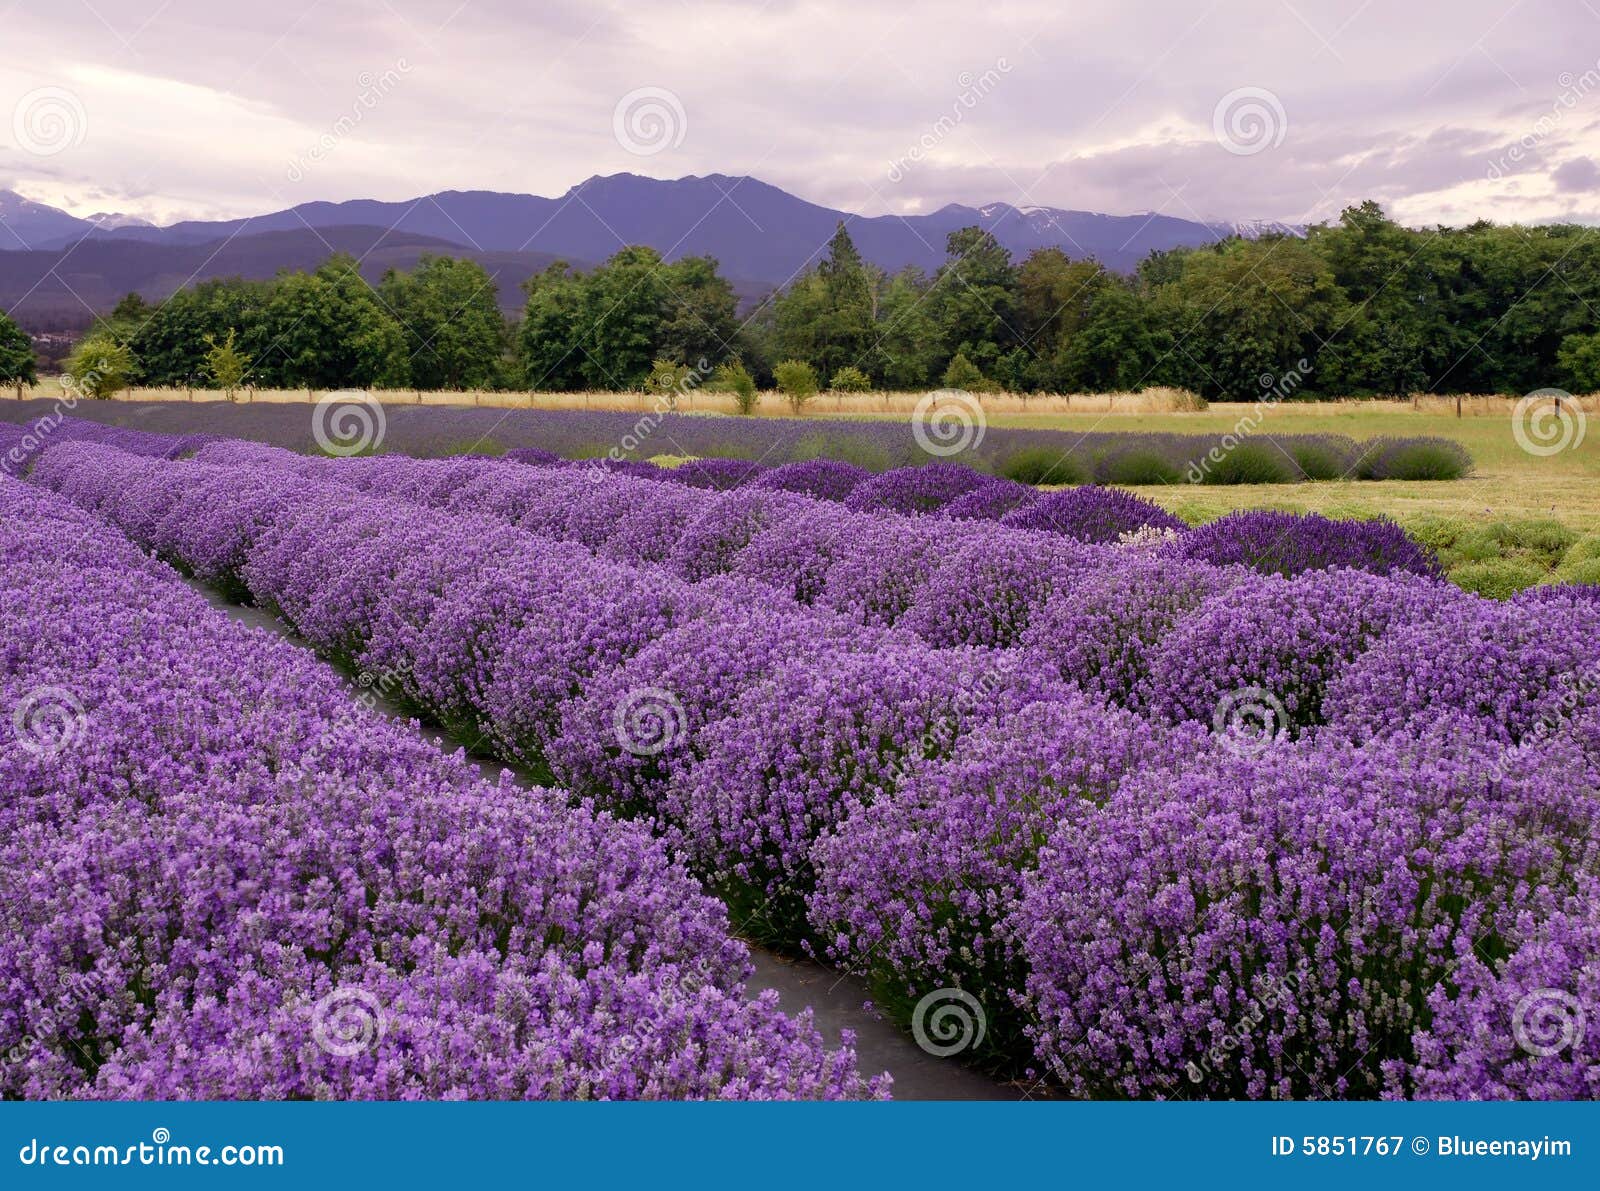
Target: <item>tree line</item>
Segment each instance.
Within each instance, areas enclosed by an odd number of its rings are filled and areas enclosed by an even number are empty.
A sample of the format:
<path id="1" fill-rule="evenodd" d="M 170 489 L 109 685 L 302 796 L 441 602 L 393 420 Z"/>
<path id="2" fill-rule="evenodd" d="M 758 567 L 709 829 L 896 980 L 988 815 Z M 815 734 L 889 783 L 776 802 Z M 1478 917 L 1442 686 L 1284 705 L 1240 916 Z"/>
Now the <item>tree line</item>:
<path id="1" fill-rule="evenodd" d="M 946 262 L 930 275 L 913 267 L 890 274 L 863 261 L 843 223 L 814 267 L 743 314 L 733 288 L 709 256 L 664 262 L 654 249 L 631 245 L 588 272 L 557 262 L 525 282 L 521 317 L 504 318 L 493 277 L 475 261 L 432 255 L 369 286 L 350 256 L 334 256 L 312 273 L 288 271 L 269 281 L 209 280 L 153 305 L 132 294 L 86 336 L 68 369 L 123 383 L 231 388 L 639 389 L 668 377 L 731 377 L 765 385 L 803 370 L 820 388 L 913 390 L 939 386 L 1031 392 L 1096 392 L 1171 385 L 1213 400 L 1284 396 L 1287 373 L 1294 396 L 1600 389 L 1600 231 L 1576 225 L 1404 228 L 1367 201 L 1301 236 L 1275 235 L 1153 253 L 1128 277 L 1051 247 L 1015 260 L 991 234 L 973 226 L 949 234 Z M 0 381 L 28 380 L 34 366 L 25 336 L 0 315 Z"/>

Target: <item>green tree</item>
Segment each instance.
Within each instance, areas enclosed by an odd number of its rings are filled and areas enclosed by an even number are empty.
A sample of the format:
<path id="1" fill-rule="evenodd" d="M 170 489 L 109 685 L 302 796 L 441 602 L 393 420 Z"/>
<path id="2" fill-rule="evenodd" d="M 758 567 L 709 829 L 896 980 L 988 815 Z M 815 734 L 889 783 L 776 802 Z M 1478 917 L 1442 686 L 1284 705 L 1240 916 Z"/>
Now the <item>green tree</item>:
<path id="1" fill-rule="evenodd" d="M 1093 260 L 1074 261 L 1058 248 L 1044 248 L 1031 253 L 1017 271 L 1017 303 L 1018 323 L 1024 342 L 1036 357 L 1047 358 L 1056 355 L 1087 321 L 1097 294 L 1111 279 L 1103 267 Z"/>
<path id="2" fill-rule="evenodd" d="M 650 374 L 646 379 L 645 390 L 655 395 L 664 403 L 667 409 L 675 409 L 680 396 L 688 390 L 695 372 L 689 366 L 667 359 L 659 359 L 653 362 Z"/>
<path id="3" fill-rule="evenodd" d="M 944 351 L 944 363 L 960 352 L 982 370 L 993 371 L 998 361 L 1020 342 L 1016 311 L 1018 280 L 1008 252 L 991 233 L 974 226 L 951 232 L 947 238 L 947 261 L 936 275 L 928 298 Z"/>
<path id="4" fill-rule="evenodd" d="M 290 388 L 329 389 L 405 386 L 409 377 L 405 333 L 358 271 L 354 257 L 338 253 L 312 273 L 284 272 L 274 282 L 258 319 L 244 329 L 242 348 L 252 358 L 263 384 Z"/>
<path id="5" fill-rule="evenodd" d="M 725 362 L 719 366 L 713 376 L 709 386 L 714 391 L 727 392 L 733 395 L 736 407 L 739 413 L 746 416 L 753 414 L 758 404 L 758 393 L 755 381 L 740 359 L 735 358 Z"/>
<path id="6" fill-rule="evenodd" d="M 855 393 L 868 392 L 872 389 L 871 379 L 866 373 L 855 367 L 847 365 L 833 373 L 829 380 L 829 387 L 831 391 Z"/>
<path id="7" fill-rule="evenodd" d="M 718 273 L 715 259 L 703 256 L 683 257 L 659 269 L 664 293 L 660 324 L 655 334 L 654 351 L 658 356 L 697 368 L 702 360 L 709 365 L 727 358 L 738 333 L 737 298 L 730 283 Z"/>
<path id="8" fill-rule="evenodd" d="M 248 340 L 268 297 L 271 283 L 236 279 L 211 279 L 177 292 L 155 308 L 140 322 L 127 341 L 139 363 L 143 383 L 154 386 L 181 387 L 207 375 L 208 340 L 224 338 L 231 329 Z"/>
<path id="9" fill-rule="evenodd" d="M 119 342 L 127 343 L 156 310 L 138 293 L 130 292 L 121 299 L 103 322 Z"/>
<path id="10" fill-rule="evenodd" d="M 476 261 L 424 254 L 410 272 L 387 271 L 378 289 L 379 297 L 402 329 L 412 385 L 420 389 L 473 389 L 491 387 L 498 375 L 506 338 L 505 322 L 498 305 L 498 291 L 492 276 Z"/>
<path id="11" fill-rule="evenodd" d="M 1130 285 L 1114 280 L 1098 288 L 1082 324 L 1062 343 L 1050 361 L 1045 387 L 1058 392 L 1105 392 L 1126 391 L 1165 382 L 1161 367 L 1171 358 L 1172 334 L 1159 326 L 1145 298 Z"/>
<path id="12" fill-rule="evenodd" d="M 1325 259 L 1312 247 L 1297 239 L 1275 238 L 1255 241 L 1233 240 L 1190 256 L 1179 280 L 1156 288 L 1153 311 L 1172 325 L 1178 341 L 1171 360 L 1176 376 L 1166 379 L 1210 399 L 1257 400 L 1302 359 L 1324 363 L 1319 354 L 1324 343 L 1335 334 L 1348 305 Z"/>
<path id="13" fill-rule="evenodd" d="M 945 362 L 939 332 L 926 299 L 927 284 L 923 275 L 913 267 L 895 274 L 884 283 L 878 301 L 877 339 L 872 372 L 883 388 L 894 390 L 915 390 L 927 387 Z"/>
<path id="14" fill-rule="evenodd" d="M 0 313 L 0 383 L 16 385 L 19 393 L 22 385 L 37 383 L 37 368 L 35 354 L 29 336 L 1 310 Z"/>
<path id="15" fill-rule="evenodd" d="M 129 385 L 135 373 L 135 359 L 129 347 L 115 339 L 108 329 L 101 328 L 91 332 L 80 341 L 69 357 L 67 368 L 70 388 L 95 399 L 107 399 Z"/>
<path id="16" fill-rule="evenodd" d="M 577 344 L 581 357 L 578 367 L 586 387 L 593 389 L 639 389 L 644 383 L 658 354 L 657 345 L 667 298 L 661 258 L 653 248 L 633 246 L 622 249 L 583 280 Z"/>
<path id="17" fill-rule="evenodd" d="M 985 392 L 993 387 L 978 367 L 969 360 L 964 353 L 958 351 L 951 360 L 942 377 L 942 382 L 945 388 L 965 390 L 971 392 Z"/>
<path id="18" fill-rule="evenodd" d="M 1439 259 L 1427 253 L 1427 239 L 1388 220 L 1377 204 L 1369 201 L 1344 210 L 1336 227 L 1313 229 L 1309 242 L 1328 262 L 1349 307 L 1323 359 L 1323 382 L 1353 393 L 1406 393 L 1429 387 L 1435 377 L 1449 367 L 1451 356 L 1461 345 L 1453 328 L 1442 318 L 1446 294 L 1433 270 Z"/>
<path id="19" fill-rule="evenodd" d="M 1600 391 L 1600 334 L 1570 334 L 1562 340 L 1557 359 L 1559 371 L 1563 381 L 1573 392 L 1588 393 Z"/>
<path id="20" fill-rule="evenodd" d="M 578 389 L 584 385 L 583 355 L 578 343 L 583 314 L 583 283 L 566 262 L 557 260 L 524 283 L 527 300 L 518 334 L 518 354 L 523 383 L 529 390 L 556 391 Z"/>
<path id="21" fill-rule="evenodd" d="M 209 349 L 206 354 L 207 371 L 217 386 L 224 390 L 230 402 L 250 370 L 250 358 L 236 347 L 236 331 L 230 327 L 224 340 L 220 344 L 213 335 L 207 334 L 206 339 Z"/>
<path id="22" fill-rule="evenodd" d="M 819 381 L 816 371 L 809 362 L 795 360 L 784 360 L 774 367 L 774 375 L 778 389 L 783 394 L 796 415 L 802 413 L 805 406 L 819 391 Z"/>
<path id="23" fill-rule="evenodd" d="M 839 223 L 823 260 L 776 299 L 774 310 L 776 350 L 788 357 L 810 360 L 825 379 L 847 366 L 870 372 L 876 368 L 875 349 L 878 342 L 875 294 L 876 276 L 861 258 L 843 221 Z"/>

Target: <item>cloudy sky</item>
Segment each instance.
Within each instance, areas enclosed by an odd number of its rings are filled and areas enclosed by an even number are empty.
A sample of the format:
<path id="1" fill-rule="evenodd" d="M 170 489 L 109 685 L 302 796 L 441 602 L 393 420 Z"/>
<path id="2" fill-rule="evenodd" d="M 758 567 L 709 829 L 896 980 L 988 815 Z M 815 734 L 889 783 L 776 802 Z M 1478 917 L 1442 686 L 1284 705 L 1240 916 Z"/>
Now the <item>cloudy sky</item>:
<path id="1" fill-rule="evenodd" d="M 593 173 L 751 174 L 827 205 L 873 214 L 1002 201 L 1121 213 L 1155 210 L 1191 218 L 1317 220 L 1368 196 L 1408 223 L 1600 218 L 1600 0 L 1078 0 L 768 0 L 530 0 L 0 0 L 0 185 L 77 213 L 124 210 L 161 221 L 249 215 L 313 199 L 404 198 L 444 189 L 490 189 L 556 195 Z"/>

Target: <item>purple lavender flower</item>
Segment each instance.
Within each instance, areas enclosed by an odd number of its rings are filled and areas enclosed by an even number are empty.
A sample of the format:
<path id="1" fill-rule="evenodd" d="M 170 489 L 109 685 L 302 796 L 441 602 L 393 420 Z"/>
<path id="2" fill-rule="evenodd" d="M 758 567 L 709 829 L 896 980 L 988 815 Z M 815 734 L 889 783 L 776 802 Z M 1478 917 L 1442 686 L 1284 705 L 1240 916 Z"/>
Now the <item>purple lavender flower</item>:
<path id="1" fill-rule="evenodd" d="M 1405 572 L 1442 578 L 1443 572 L 1433 552 L 1411 541 L 1392 521 L 1334 521 L 1317 515 L 1258 510 L 1232 513 L 1184 535 L 1175 548 L 1180 556 L 1221 565 L 1242 565 L 1262 573 L 1294 576 L 1310 570 L 1346 567 L 1382 574 Z"/>
<path id="2" fill-rule="evenodd" d="M 1002 524 L 1020 529 L 1039 530 L 1060 534 L 1086 542 L 1113 543 L 1121 536 L 1147 526 L 1184 532 L 1186 526 L 1182 521 L 1151 502 L 1120 489 L 1096 486 L 1082 486 L 1052 492 L 1005 515 Z"/>
<path id="3" fill-rule="evenodd" d="M 933 513 L 963 495 L 983 486 L 986 478 L 983 474 L 953 463 L 930 463 L 916 466 L 898 468 L 876 475 L 857 484 L 845 500 L 846 507 L 857 511 L 870 512 L 885 511 L 911 515 Z"/>

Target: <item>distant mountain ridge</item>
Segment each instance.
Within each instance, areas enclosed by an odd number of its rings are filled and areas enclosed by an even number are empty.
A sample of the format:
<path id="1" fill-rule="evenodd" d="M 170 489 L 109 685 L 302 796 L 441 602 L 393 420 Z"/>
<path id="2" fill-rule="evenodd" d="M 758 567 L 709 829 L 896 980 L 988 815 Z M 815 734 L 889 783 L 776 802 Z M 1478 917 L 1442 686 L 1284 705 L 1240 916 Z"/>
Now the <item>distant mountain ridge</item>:
<path id="1" fill-rule="evenodd" d="M 710 254 L 743 294 L 781 287 L 816 262 L 840 221 L 844 221 L 864 258 L 892 272 L 910 265 L 931 272 L 944 260 L 947 234 L 964 226 L 983 226 L 1018 258 L 1042 247 L 1057 247 L 1074 257 L 1094 257 L 1113 270 L 1128 271 L 1152 251 L 1211 243 L 1234 234 L 1300 233 L 1298 228 L 1266 223 L 1207 223 L 1156 213 L 1118 216 L 1054 208 L 997 203 L 976 207 L 953 204 L 920 216 L 860 216 L 809 202 L 758 179 L 715 174 L 661 181 L 627 173 L 589 178 L 557 198 L 486 191 L 445 191 L 400 202 L 363 199 L 309 203 L 247 219 L 179 222 L 162 228 L 123 214 L 83 218 L 0 190 L 0 303 L 10 308 L 33 284 L 25 316 L 41 281 L 70 289 L 91 306 L 126 281 L 150 298 L 165 296 L 161 287 L 182 283 L 195 249 L 214 245 L 223 264 L 240 258 L 250 266 L 246 276 L 269 276 L 282 267 L 303 267 L 304 254 L 333 229 L 361 229 L 368 251 L 429 245 L 434 251 L 503 258 L 502 298 L 515 305 L 518 270 L 557 258 L 576 263 L 602 261 L 626 244 L 649 244 L 669 259 Z M 124 253 L 136 247 L 154 255 L 138 257 L 150 278 L 142 281 Z M 205 276 L 226 275 L 207 264 Z"/>

